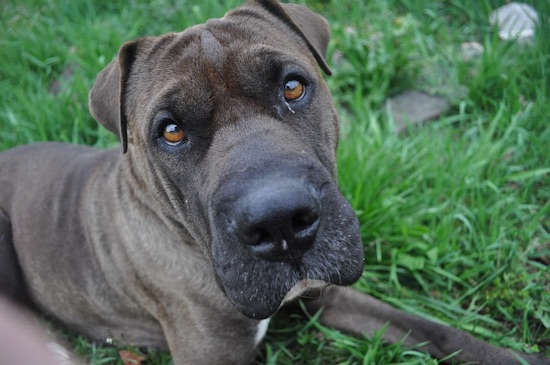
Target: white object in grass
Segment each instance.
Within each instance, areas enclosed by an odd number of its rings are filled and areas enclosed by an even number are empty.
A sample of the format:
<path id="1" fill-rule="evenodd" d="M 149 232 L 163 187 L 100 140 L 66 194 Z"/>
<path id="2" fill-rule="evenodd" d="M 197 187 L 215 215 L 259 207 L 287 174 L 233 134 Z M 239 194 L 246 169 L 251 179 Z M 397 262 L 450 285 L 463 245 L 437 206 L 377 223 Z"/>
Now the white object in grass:
<path id="1" fill-rule="evenodd" d="M 523 3 L 511 2 L 493 11 L 490 16 L 490 24 L 498 26 L 500 38 L 505 40 L 516 39 L 521 42 L 530 42 L 533 40 L 537 23 L 539 18 L 538 14 L 534 8 L 529 5 Z"/>

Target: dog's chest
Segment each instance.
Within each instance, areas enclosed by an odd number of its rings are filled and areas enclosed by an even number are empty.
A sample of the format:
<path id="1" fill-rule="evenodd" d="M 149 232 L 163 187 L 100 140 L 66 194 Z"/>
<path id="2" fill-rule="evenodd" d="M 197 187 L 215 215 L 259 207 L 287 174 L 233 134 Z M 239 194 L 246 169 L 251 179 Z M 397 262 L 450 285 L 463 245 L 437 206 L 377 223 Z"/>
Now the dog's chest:
<path id="1" fill-rule="evenodd" d="M 257 346 L 263 339 L 267 331 L 270 319 L 269 318 L 263 320 L 259 322 L 255 338 L 255 346 Z"/>

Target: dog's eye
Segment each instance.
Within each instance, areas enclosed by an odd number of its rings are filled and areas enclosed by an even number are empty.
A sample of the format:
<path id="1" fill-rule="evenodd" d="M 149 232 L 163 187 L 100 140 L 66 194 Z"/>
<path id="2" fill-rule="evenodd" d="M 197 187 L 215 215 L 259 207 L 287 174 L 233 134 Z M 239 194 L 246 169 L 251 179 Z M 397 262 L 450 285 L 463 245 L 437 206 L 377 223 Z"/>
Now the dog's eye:
<path id="1" fill-rule="evenodd" d="M 305 92 L 305 87 L 303 83 L 297 80 L 290 80 L 285 83 L 284 88 L 284 97 L 287 102 L 297 101 L 299 100 L 304 96 Z"/>
<path id="2" fill-rule="evenodd" d="M 187 139 L 186 133 L 175 124 L 169 123 L 164 126 L 162 136 L 165 141 L 168 145 L 175 146 Z"/>

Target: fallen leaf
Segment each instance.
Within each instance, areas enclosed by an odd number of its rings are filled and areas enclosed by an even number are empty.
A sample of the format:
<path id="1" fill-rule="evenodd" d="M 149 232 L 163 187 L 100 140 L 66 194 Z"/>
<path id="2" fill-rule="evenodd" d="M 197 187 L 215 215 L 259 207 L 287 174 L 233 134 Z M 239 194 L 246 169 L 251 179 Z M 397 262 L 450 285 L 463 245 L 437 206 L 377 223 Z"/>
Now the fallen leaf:
<path id="1" fill-rule="evenodd" d="M 142 364 L 145 359 L 145 357 L 128 350 L 119 350 L 119 355 L 124 365 L 142 365 Z"/>

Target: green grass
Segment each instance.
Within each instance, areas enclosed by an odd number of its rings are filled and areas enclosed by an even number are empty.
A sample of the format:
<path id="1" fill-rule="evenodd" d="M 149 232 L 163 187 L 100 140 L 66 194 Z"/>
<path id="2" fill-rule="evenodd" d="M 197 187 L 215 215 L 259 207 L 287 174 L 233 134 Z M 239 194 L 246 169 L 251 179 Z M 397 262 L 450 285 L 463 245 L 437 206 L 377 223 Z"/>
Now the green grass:
<path id="1" fill-rule="evenodd" d="M 473 0 L 363 0 L 307 0 L 307 4 L 330 20 L 333 36 L 328 58 L 335 75 L 327 79 L 342 118 L 342 137 L 338 157 L 341 188 L 359 215 L 366 259 L 365 274 L 355 286 L 404 310 L 451 324 L 496 344 L 530 352 L 544 351 L 550 346 L 550 182 L 550 2 L 531 0 L 541 15 L 539 36 L 530 47 L 499 40 L 494 29 L 487 22 L 489 12 L 505 1 Z M 154 0 L 147 2 L 108 1 L 40 0 L 10 1 L 0 3 L 0 150 L 35 141 L 54 140 L 105 147 L 116 144 L 116 138 L 95 123 L 87 111 L 87 94 L 97 73 L 111 60 L 122 42 L 141 36 L 180 30 L 211 17 L 218 17 L 240 1 L 186 1 Z M 257 364 L 438 364 L 436 360 L 414 349 L 383 344 L 379 337 L 360 340 L 323 327 L 316 322 L 292 317 L 274 321 L 258 353 Z M 393 122 L 382 105 L 387 97 L 412 87 L 445 96 L 454 107 L 436 122 L 413 128 L 400 136 L 393 135 Z M 116 349 L 74 338 L 76 350 L 95 364 L 120 364 Z M 460 55 L 460 44 L 466 41 L 480 41 L 486 50 L 480 57 L 466 62 Z M 47 90 L 69 65 L 75 71 L 72 77 L 62 83 L 61 92 L 55 96 Z M 168 354 L 156 353 L 148 355 L 148 364 L 171 364 Z"/>

